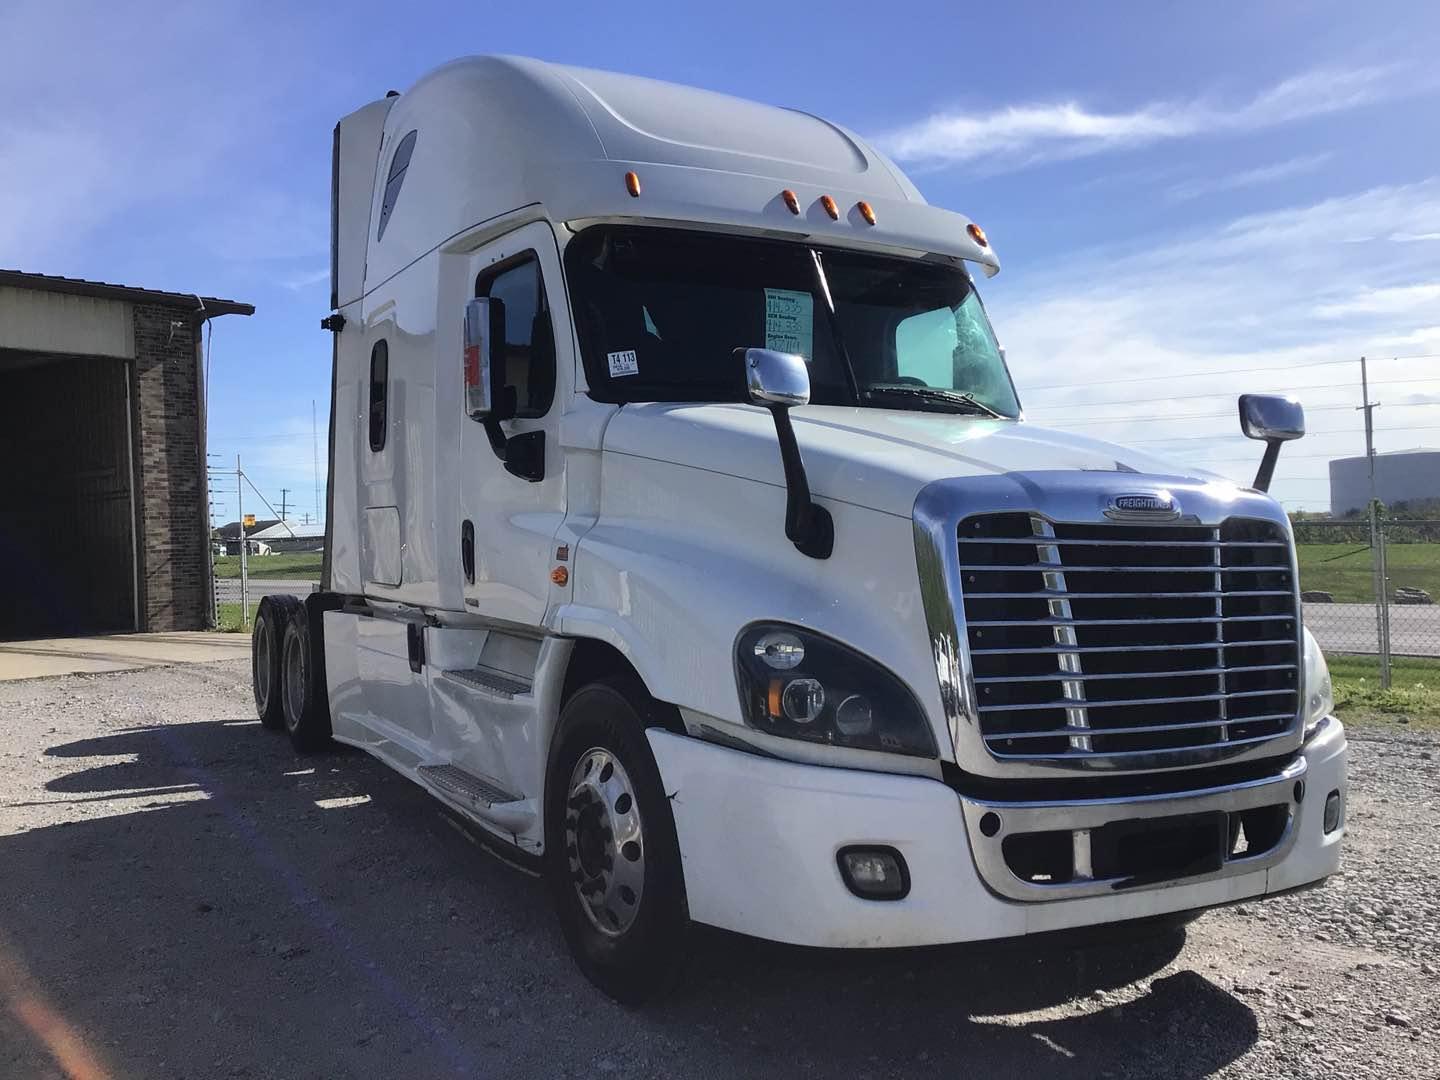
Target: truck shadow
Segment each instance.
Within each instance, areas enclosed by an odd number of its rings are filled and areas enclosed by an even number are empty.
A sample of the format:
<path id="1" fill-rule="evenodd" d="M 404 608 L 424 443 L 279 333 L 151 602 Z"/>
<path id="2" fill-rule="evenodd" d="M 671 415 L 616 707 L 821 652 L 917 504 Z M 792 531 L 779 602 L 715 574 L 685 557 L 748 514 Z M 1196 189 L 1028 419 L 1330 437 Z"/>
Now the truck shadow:
<path id="1" fill-rule="evenodd" d="M 59 1046 L 85 1047 L 110 1075 L 269 1076 L 549 1076 L 612 1071 L 627 1075 L 1015 1075 L 1042 1068 L 1048 1077 L 1205 1076 L 1242 1056 L 1257 1038 L 1256 1019 L 1244 1004 L 1183 965 L 1183 932 L 1081 947 L 1054 944 L 856 954 L 784 948 L 707 930 L 700 932 L 683 986 L 644 1010 L 625 1010 L 592 990 L 568 959 L 541 883 L 485 856 L 429 796 L 360 753 L 338 751 L 302 759 L 251 720 L 132 729 L 51 747 L 46 757 L 78 766 L 6 805 L 63 819 L 0 839 L 0 1075 L 52 1075 Z M 35 1024 L 30 1002 L 62 1024 Z"/>

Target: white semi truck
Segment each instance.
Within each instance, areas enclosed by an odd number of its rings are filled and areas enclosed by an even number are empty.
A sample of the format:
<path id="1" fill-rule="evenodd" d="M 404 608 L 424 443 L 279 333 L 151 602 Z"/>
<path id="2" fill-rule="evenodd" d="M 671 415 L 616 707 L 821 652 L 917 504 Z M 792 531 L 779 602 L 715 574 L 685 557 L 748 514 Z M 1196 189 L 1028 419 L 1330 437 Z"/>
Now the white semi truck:
<path id="1" fill-rule="evenodd" d="M 896 165 L 851 131 L 811 115 L 639 78 L 512 58 L 461 59 L 343 118 L 335 128 L 332 197 L 333 382 L 326 556 L 320 593 L 264 600 L 254 627 L 255 696 L 260 716 L 306 751 L 335 740 L 365 749 L 471 821 L 509 860 L 549 878 L 564 932 L 584 973 L 614 997 L 639 1001 L 676 972 L 692 921 L 787 943 L 870 948 L 993 939 L 1191 912 L 1313 885 L 1337 869 L 1344 817 L 1346 744 L 1322 655 L 1302 625 L 1292 530 L 1267 488 L 1281 441 L 1304 432 L 1299 405 L 1281 398 L 1242 397 L 1240 423 L 1267 446 L 1254 486 L 1241 487 L 1183 464 L 1028 424 L 970 273 L 1000 268 L 984 231 L 961 215 L 928 205 Z"/>

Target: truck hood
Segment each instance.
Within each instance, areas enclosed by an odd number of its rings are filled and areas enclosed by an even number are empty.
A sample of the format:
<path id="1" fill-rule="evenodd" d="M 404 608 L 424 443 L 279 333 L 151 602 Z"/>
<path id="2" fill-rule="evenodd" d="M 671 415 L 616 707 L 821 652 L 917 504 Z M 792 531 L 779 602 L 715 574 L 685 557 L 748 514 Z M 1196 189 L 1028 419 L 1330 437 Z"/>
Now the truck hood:
<path id="1" fill-rule="evenodd" d="M 1048 470 L 1082 470 L 1145 474 L 1171 482 L 1220 480 L 1215 475 L 1124 447 L 1023 422 L 935 413 L 832 406 L 808 406 L 792 410 L 792 419 L 814 495 L 908 517 L 920 489 L 938 479 Z M 609 421 L 604 438 L 604 450 L 784 486 L 773 418 L 766 409 L 753 405 L 649 403 L 626 405 Z"/>

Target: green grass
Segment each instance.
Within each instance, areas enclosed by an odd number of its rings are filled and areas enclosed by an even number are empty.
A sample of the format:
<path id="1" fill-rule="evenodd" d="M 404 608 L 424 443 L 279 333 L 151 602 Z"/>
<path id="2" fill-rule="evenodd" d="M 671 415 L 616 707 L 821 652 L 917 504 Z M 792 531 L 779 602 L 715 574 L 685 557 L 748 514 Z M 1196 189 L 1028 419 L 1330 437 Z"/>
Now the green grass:
<path id="1" fill-rule="evenodd" d="M 269 578 L 289 578 L 319 581 L 321 572 L 322 552 L 297 552 L 293 553 L 279 553 L 266 556 L 254 555 L 248 557 L 248 573 L 250 577 Z M 216 578 L 238 579 L 240 575 L 240 556 L 216 556 L 214 560 Z"/>
<path id="2" fill-rule="evenodd" d="M 1336 602 L 1374 602 L 1371 550 L 1364 544 L 1298 544 L 1297 549 L 1302 589 L 1331 592 Z M 1387 567 L 1391 591 L 1400 586 L 1419 586 L 1440 603 L 1440 543 L 1389 544 L 1386 549 Z"/>
<path id="3" fill-rule="evenodd" d="M 1327 659 L 1334 687 L 1337 714 L 1346 725 L 1382 727 L 1400 731 L 1428 730 L 1440 732 L 1440 659 L 1402 657 L 1392 659 L 1392 686 L 1387 690 L 1380 688 L 1379 657 L 1331 654 Z"/>
<path id="4" fill-rule="evenodd" d="M 217 629 L 224 632 L 249 633 L 250 625 L 242 625 L 241 619 L 242 613 L 242 605 L 237 602 L 223 602 L 218 605 Z M 253 620 L 255 606 L 252 602 L 250 614 Z"/>

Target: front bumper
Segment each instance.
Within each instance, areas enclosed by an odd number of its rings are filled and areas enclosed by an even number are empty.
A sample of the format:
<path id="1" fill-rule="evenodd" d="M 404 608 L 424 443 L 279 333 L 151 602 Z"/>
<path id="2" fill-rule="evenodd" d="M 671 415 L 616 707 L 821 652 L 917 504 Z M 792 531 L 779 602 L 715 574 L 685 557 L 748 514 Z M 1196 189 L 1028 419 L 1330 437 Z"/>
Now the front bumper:
<path id="1" fill-rule="evenodd" d="M 1091 800 L 1061 804 L 997 804 L 968 799 L 937 780 L 797 764 L 728 749 L 657 729 L 647 732 L 675 818 L 691 916 L 699 922 L 775 941 L 824 947 L 899 947 L 1005 938 L 1197 909 L 1276 893 L 1321 880 L 1338 868 L 1346 783 L 1346 741 L 1341 723 L 1330 717 L 1285 775 L 1263 784 L 1126 800 Z M 1049 889 L 1019 880 L 998 856 L 1004 836 L 1038 822 L 1045 828 L 1088 829 L 1113 821 L 1260 805 L 1281 797 L 1291 801 L 1291 817 L 1282 840 L 1260 857 L 1234 860 L 1217 870 L 1156 885 L 1116 888 L 1113 881 L 1090 881 Z M 849 845 L 895 847 L 908 863 L 911 888 L 903 901 L 872 901 L 853 896 L 841 878 L 835 853 Z M 1326 795 L 1340 791 L 1342 825 L 1327 835 L 1322 828 Z M 978 825 L 987 812 L 998 813 L 1005 827 L 987 839 Z M 1296 779 L 1304 780 L 1305 798 L 1296 804 L 1291 793 Z"/>

